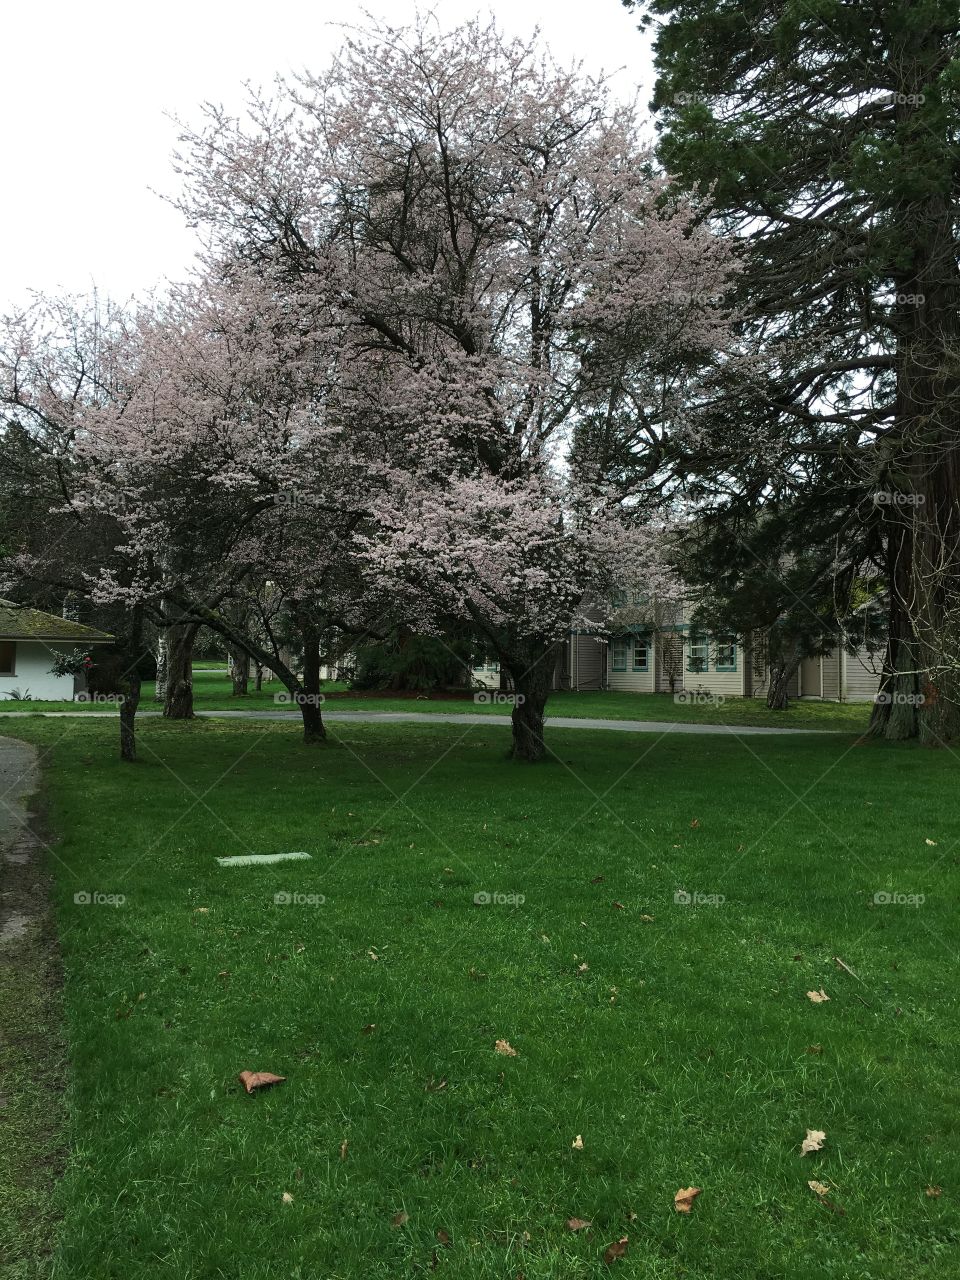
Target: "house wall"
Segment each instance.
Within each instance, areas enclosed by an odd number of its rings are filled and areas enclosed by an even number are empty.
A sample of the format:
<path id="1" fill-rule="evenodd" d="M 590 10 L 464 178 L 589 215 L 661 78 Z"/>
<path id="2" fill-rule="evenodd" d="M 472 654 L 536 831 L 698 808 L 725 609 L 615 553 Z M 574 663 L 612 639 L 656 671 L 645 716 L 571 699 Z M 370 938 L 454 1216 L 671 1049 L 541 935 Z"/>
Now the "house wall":
<path id="1" fill-rule="evenodd" d="M 475 665 L 472 669 L 471 673 L 474 686 L 482 686 L 483 688 L 496 690 L 500 688 L 501 676 L 499 664 L 491 661 L 486 661 L 481 665 Z"/>
<path id="2" fill-rule="evenodd" d="M 640 692 L 654 692 L 656 687 L 657 651 L 660 637 L 652 634 L 648 639 L 648 662 L 646 671 L 636 671 L 632 670 L 634 636 L 629 636 L 626 657 L 626 671 L 615 670 L 615 645 L 612 639 L 607 648 L 607 687 L 612 690 Z"/>
<path id="3" fill-rule="evenodd" d="M 864 647 L 859 647 L 854 655 L 842 653 L 844 680 L 844 699 L 851 701 L 873 701 L 879 689 L 882 661 L 879 654 L 871 658 Z"/>
<path id="4" fill-rule="evenodd" d="M 842 651 L 835 651 L 822 657 L 822 696 L 824 700 L 838 700 L 841 695 L 841 675 Z"/>
<path id="5" fill-rule="evenodd" d="M 72 675 L 56 676 L 50 673 L 56 650 L 40 642 L 32 641 L 16 641 L 15 673 L 11 675 L 0 675 L 0 702 L 9 701 L 10 690 L 17 690 L 22 694 L 28 692 L 33 700 L 72 700 L 74 692 L 74 679 Z M 62 652 L 70 652 L 73 646 L 66 646 Z"/>
<path id="6" fill-rule="evenodd" d="M 736 643 L 734 656 L 735 664 L 733 670 L 717 670 L 717 644 L 711 637 L 708 641 L 708 655 L 705 669 L 701 671 L 690 671 L 690 652 L 688 644 L 684 665 L 684 688 L 689 691 L 710 693 L 721 697 L 736 697 L 743 696 L 745 687 L 746 653 L 742 644 Z"/>
<path id="7" fill-rule="evenodd" d="M 564 686 L 577 690 L 597 690 L 603 688 L 607 658 L 607 644 L 599 640 L 595 636 L 575 631 L 569 638 L 569 661 L 568 684 Z"/>

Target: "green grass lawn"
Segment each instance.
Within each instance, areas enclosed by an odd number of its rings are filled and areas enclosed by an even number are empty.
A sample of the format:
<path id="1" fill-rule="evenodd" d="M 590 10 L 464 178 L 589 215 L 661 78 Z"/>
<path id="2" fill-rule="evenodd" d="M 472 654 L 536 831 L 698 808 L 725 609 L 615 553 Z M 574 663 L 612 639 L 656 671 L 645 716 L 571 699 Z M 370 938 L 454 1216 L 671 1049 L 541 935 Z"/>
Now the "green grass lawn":
<path id="1" fill-rule="evenodd" d="M 532 768 L 505 761 L 503 727 L 337 725 L 331 745 L 305 749 L 286 723 L 143 721 L 140 765 L 119 764 L 112 723 L 19 721 L 15 732 L 43 744 L 66 983 L 71 1159 L 58 1196 L 62 1220 L 54 1270 L 56 1280 L 314 1280 L 448 1275 L 459 1280 L 582 1280 L 608 1274 L 603 1249 L 625 1235 L 630 1245 L 612 1274 L 649 1280 L 929 1279 L 959 1274 L 960 1108 L 956 914 L 960 884 L 955 756 L 905 747 L 858 745 L 852 735 L 748 739 L 552 731 L 553 762 Z M 216 855 L 305 849 L 313 860 L 269 867 L 218 868 Z M 235 1078 L 242 1069 L 276 1071 L 287 1083 L 248 1098 Z M 673 1211 L 673 1194 L 690 1185 L 703 1189 L 689 1217 Z M 821 1154 L 799 1155 L 807 1128 L 827 1131 Z M 76 903 L 75 894 L 124 896 L 122 905 Z M 921 905 L 875 902 L 875 895 L 925 897 Z M 807 1186 L 809 1178 L 829 1185 L 830 1209 Z M 575 1234 L 564 1226 L 571 1216 L 594 1224 Z M 830 1001 L 816 1005 L 804 993 L 823 987 Z"/>
<path id="2" fill-rule="evenodd" d="M 787 712 L 772 712 L 758 699 L 731 698 L 719 704 L 678 702 L 670 695 L 605 691 L 553 693 L 548 702 L 548 715 L 584 718 L 635 719 L 658 721 L 803 728 L 857 732 L 866 728 L 871 708 L 869 704 L 795 701 Z M 508 714 L 510 707 L 487 701 L 477 702 L 472 694 L 398 697 L 376 693 L 363 694 L 348 691 L 345 685 L 331 682 L 324 688 L 327 712 L 354 710 Z M 258 693 L 252 689 L 246 697 L 233 697 L 227 672 L 197 670 L 194 676 L 194 701 L 196 710 L 289 710 L 292 716 L 299 717 L 295 707 L 292 711 L 285 691 L 278 681 L 270 682 Z M 60 702 L 19 702 L 1 701 L 0 711 L 35 713 L 47 710 L 104 710 L 101 704 Z M 142 710 L 155 709 L 153 683 L 144 684 Z"/>

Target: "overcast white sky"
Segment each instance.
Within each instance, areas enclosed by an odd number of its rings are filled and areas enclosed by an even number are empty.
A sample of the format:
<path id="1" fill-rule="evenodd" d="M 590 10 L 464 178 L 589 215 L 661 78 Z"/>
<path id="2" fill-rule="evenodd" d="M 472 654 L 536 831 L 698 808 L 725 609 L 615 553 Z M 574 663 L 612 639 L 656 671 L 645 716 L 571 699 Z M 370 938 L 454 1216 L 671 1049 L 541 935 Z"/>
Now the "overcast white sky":
<path id="1" fill-rule="evenodd" d="M 28 289 L 86 291 L 95 283 L 102 292 L 121 299 L 183 274 L 195 250 L 195 235 L 154 191 L 172 192 L 177 187 L 170 160 L 177 130 L 167 113 L 196 122 L 199 102 L 210 99 L 239 111 L 243 100 L 243 82 L 268 83 L 279 72 L 322 66 L 340 38 L 336 23 L 362 22 L 363 8 L 399 23 L 416 11 L 412 0 L 326 3 L 304 0 L 176 0 L 149 4 L 102 0 L 84 6 L 73 0 L 39 0 L 9 6 L 4 11 L 5 57 L 0 82 L 0 122 L 5 193 L 0 219 L 0 311 L 26 300 Z M 563 63 L 580 58 L 588 71 L 616 72 L 624 97 L 640 85 L 644 104 L 652 94 L 652 73 L 648 42 L 617 0 L 544 5 L 541 0 L 440 0 L 432 6 L 445 27 L 490 9 L 508 31 L 527 36 L 539 24 L 545 40 Z"/>

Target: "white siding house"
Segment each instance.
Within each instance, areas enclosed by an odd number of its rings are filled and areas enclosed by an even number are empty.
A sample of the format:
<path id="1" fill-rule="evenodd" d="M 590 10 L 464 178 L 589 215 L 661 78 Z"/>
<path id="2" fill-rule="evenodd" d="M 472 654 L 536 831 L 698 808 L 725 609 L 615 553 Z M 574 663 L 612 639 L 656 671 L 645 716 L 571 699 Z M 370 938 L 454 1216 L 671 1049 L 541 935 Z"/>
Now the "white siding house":
<path id="1" fill-rule="evenodd" d="M 606 648 L 606 687 L 615 690 L 642 692 L 690 692 L 717 697 L 765 697 L 770 676 L 764 633 L 754 633 L 746 644 L 741 637 L 709 635 L 697 629 L 690 620 L 691 606 L 673 620 L 659 625 L 622 624 L 618 629 L 615 614 Z M 841 701 L 874 699 L 880 683 L 882 661 L 862 647 L 851 655 L 842 650 L 804 661 L 788 687 L 789 696 Z"/>
<path id="2" fill-rule="evenodd" d="M 60 617 L 0 600 L 0 703 L 15 697 L 28 697 L 32 700 L 73 700 L 76 680 L 73 675 L 55 675 L 50 671 L 57 655 L 112 642 L 112 637 L 105 633 Z"/>

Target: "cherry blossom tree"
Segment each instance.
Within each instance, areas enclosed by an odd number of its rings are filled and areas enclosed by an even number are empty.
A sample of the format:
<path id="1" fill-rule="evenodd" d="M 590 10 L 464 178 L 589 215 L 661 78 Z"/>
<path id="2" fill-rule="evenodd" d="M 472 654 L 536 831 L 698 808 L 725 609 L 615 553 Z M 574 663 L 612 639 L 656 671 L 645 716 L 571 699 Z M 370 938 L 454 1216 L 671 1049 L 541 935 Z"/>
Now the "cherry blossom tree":
<path id="1" fill-rule="evenodd" d="M 92 337 L 80 308 L 68 303 L 14 319 L 7 326 L 0 397 L 29 433 L 36 455 L 36 497 L 65 535 L 24 548 L 8 562 L 8 571 L 34 581 L 61 581 L 91 601 L 137 620 L 133 644 L 142 646 L 144 620 L 172 629 L 207 625 L 278 674 L 302 712 L 306 740 L 324 737 L 317 688 L 308 688 L 284 657 L 272 623 L 280 603 L 311 636 L 304 648 L 304 671 L 319 676 L 318 642 L 324 624 L 342 607 L 357 615 L 357 592 L 346 549 L 361 514 L 362 483 L 371 471 L 346 458 L 342 431 L 324 415 L 326 344 L 311 307 L 275 289 L 267 278 L 234 268 L 199 279 Z M 76 544 L 81 531 L 104 531 L 85 556 L 73 561 L 62 545 L 66 536 Z M 121 711 L 131 745 L 136 698 L 127 697 Z"/>
<path id="2" fill-rule="evenodd" d="M 655 482 L 612 493 L 587 474 L 571 478 L 566 459 L 579 422 L 628 411 L 668 429 L 681 429 L 691 380 L 724 349 L 729 326 L 721 301 L 732 266 L 729 247 L 711 233 L 704 208 L 671 195 L 641 139 L 634 106 L 616 101 L 605 83 L 561 67 L 534 44 L 504 37 L 494 23 L 472 22 L 445 34 L 427 17 L 408 30 L 383 27 L 348 38 L 326 71 L 280 86 L 275 98 L 256 97 L 242 122 L 211 109 L 205 129 L 186 134 L 178 163 L 186 181 L 183 209 L 205 232 L 210 258 L 250 263 L 313 302 L 335 333 L 336 394 L 328 404 L 331 420 L 375 437 L 386 466 L 367 554 L 378 581 L 424 620 L 455 607 L 490 641 L 515 685 L 514 755 L 531 761 L 543 755 L 543 712 L 558 645 L 589 593 L 597 593 L 631 549 L 630 577 L 659 578 Z"/>

